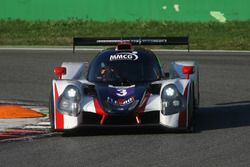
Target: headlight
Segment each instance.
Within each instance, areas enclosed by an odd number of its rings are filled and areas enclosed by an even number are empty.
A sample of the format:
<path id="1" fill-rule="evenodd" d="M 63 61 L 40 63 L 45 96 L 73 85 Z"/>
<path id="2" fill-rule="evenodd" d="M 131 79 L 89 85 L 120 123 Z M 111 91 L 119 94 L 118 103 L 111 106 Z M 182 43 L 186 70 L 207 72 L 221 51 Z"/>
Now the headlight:
<path id="1" fill-rule="evenodd" d="M 183 111 L 185 111 L 186 107 L 186 98 L 181 95 L 175 85 L 171 84 L 169 85 L 168 85 L 163 88 L 161 97 L 162 99 L 162 114 L 167 115 L 169 115 L 177 113 Z"/>
<path id="2" fill-rule="evenodd" d="M 168 85 L 164 87 L 162 94 L 162 98 L 165 99 L 170 98 L 174 98 L 178 96 L 179 94 L 179 93 L 175 85 Z"/>
<path id="3" fill-rule="evenodd" d="M 80 104 L 81 95 L 79 90 L 76 86 L 72 85 L 68 85 L 70 86 L 67 86 L 63 93 L 59 98 L 57 105 L 57 107 L 59 111 L 60 112 L 67 115 L 73 116 L 77 116 L 79 114 L 80 110 Z"/>
<path id="4" fill-rule="evenodd" d="M 173 100 L 172 104 L 173 104 L 174 107 L 177 107 L 181 106 L 181 101 L 177 99 L 178 100 Z"/>
<path id="5" fill-rule="evenodd" d="M 68 97 L 72 98 L 76 97 L 77 91 L 74 89 L 72 88 L 68 90 L 67 93 Z"/>
<path id="6" fill-rule="evenodd" d="M 76 86 L 70 85 L 68 86 L 67 86 L 63 93 L 63 96 L 68 99 L 70 100 L 70 99 L 75 101 L 79 101 L 80 99 L 80 92 L 79 90 Z"/>
<path id="7" fill-rule="evenodd" d="M 174 96 L 175 92 L 176 91 L 172 88 L 170 87 L 165 90 L 166 95 L 170 97 Z"/>

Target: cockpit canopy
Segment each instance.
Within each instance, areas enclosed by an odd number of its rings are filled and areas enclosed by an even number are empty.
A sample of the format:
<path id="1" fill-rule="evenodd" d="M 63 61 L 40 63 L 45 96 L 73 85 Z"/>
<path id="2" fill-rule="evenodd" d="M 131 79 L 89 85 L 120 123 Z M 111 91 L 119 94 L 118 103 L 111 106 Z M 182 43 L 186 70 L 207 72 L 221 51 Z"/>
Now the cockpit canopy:
<path id="1" fill-rule="evenodd" d="M 92 82 L 114 83 L 122 83 L 133 84 L 137 82 L 150 82 L 158 80 L 162 77 L 161 69 L 158 61 L 156 57 L 153 52 L 141 48 L 131 51 L 126 50 L 122 51 L 118 51 L 114 49 L 108 49 L 103 51 L 96 56 L 91 63 L 88 73 L 88 80 Z"/>

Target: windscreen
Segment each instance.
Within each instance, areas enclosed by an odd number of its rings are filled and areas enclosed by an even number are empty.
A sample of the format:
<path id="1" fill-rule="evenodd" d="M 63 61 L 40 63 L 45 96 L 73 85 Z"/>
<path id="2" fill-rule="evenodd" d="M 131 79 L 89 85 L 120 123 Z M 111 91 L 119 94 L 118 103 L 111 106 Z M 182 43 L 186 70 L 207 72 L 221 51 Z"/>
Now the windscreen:
<path id="1" fill-rule="evenodd" d="M 128 53 L 127 55 L 123 53 L 119 55 L 125 55 L 124 58 L 120 57 L 116 57 L 111 55 L 109 56 L 103 56 L 101 59 L 100 57 L 95 59 L 92 63 L 90 68 L 89 71 L 88 79 L 93 82 L 116 83 L 125 82 L 132 83 L 130 84 L 137 82 L 150 82 L 155 81 L 160 79 L 161 75 L 160 68 L 156 60 L 150 56 L 146 56 L 142 58 L 142 56 L 138 56 L 135 58 L 132 57 L 131 59 L 128 59 L 129 55 Z"/>

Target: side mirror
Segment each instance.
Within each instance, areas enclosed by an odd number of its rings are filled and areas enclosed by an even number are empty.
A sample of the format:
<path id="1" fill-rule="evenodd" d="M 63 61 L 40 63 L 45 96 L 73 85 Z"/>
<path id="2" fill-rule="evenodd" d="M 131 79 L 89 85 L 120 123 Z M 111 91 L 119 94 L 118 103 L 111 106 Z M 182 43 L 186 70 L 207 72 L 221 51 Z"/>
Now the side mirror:
<path id="1" fill-rule="evenodd" d="M 189 79 L 190 74 L 193 74 L 194 73 L 194 69 L 193 66 L 183 66 L 182 71 L 182 73 L 186 75 L 186 79 Z"/>
<path id="2" fill-rule="evenodd" d="M 58 78 L 59 79 L 60 79 L 63 77 L 61 76 L 66 74 L 66 68 L 64 67 L 55 67 L 54 69 L 54 73 Z"/>

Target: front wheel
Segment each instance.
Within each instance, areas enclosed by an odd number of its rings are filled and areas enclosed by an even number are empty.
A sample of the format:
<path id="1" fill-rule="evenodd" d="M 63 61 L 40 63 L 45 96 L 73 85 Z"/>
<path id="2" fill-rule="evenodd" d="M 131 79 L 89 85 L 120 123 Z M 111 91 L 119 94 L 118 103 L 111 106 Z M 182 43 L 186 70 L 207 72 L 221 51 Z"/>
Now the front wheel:
<path id="1" fill-rule="evenodd" d="M 195 132 L 195 117 L 196 113 L 195 115 L 196 109 L 195 105 L 196 101 L 195 103 L 194 92 L 193 85 L 192 84 L 191 89 L 190 93 L 191 91 L 190 99 L 188 105 L 188 125 L 187 132 Z"/>
<path id="2" fill-rule="evenodd" d="M 51 90 L 49 101 L 49 115 L 51 127 L 52 132 L 53 131 L 55 131 L 54 116 L 54 102 L 53 93 Z"/>

